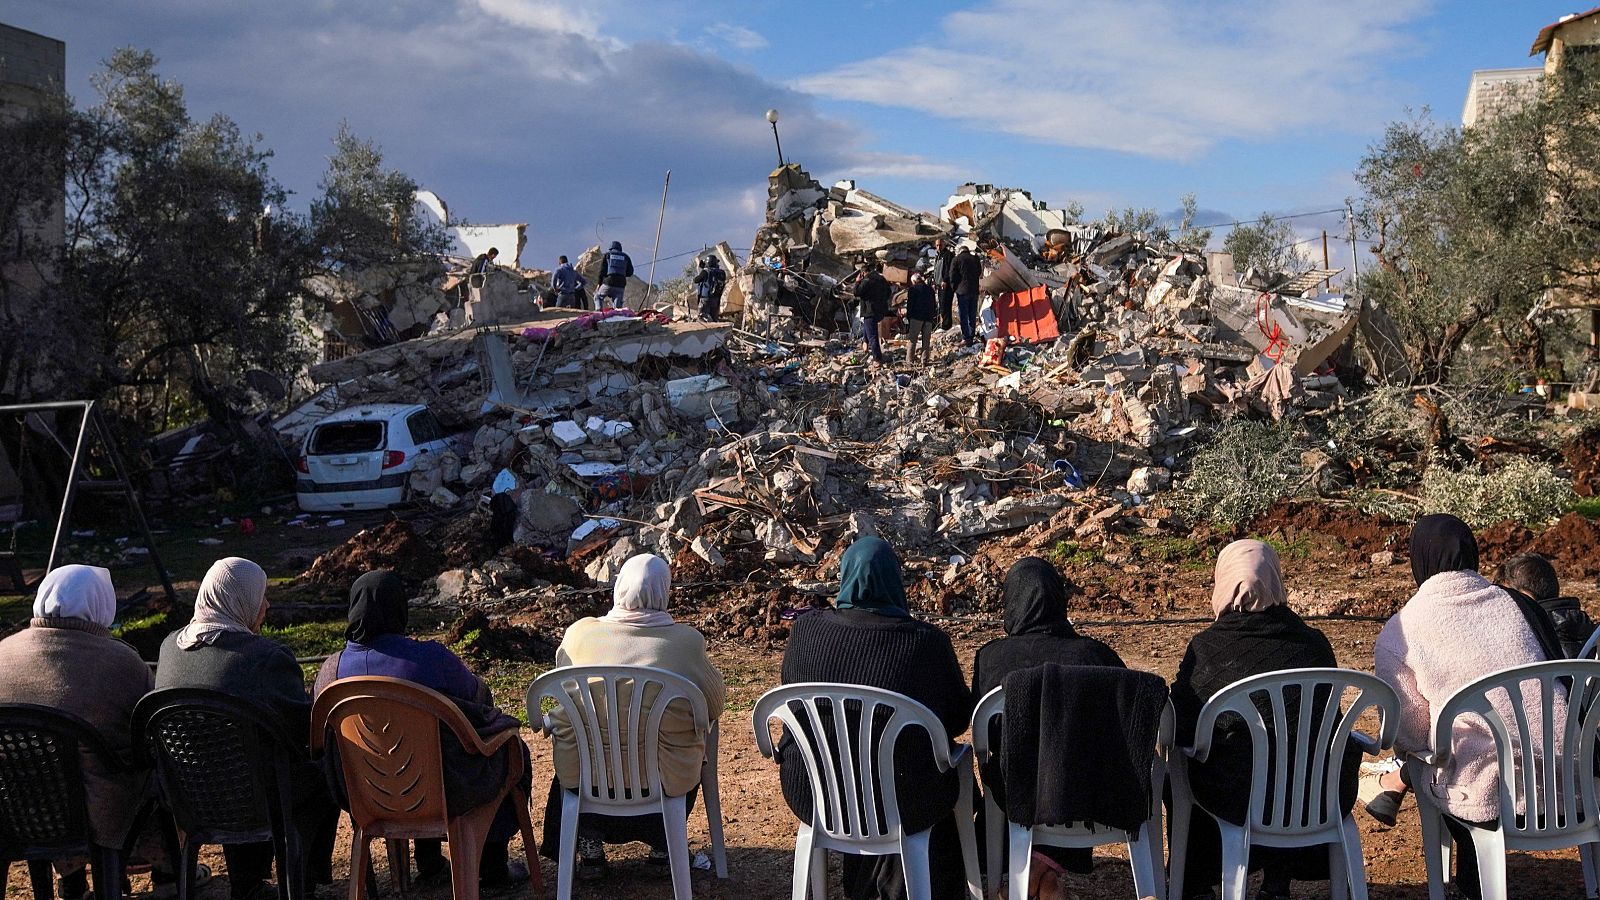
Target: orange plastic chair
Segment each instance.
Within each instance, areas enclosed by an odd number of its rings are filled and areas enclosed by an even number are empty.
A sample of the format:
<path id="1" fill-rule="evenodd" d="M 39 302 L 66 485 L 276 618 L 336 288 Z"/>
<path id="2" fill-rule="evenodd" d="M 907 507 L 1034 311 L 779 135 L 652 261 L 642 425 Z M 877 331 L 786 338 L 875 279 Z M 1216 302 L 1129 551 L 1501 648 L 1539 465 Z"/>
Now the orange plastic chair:
<path id="1" fill-rule="evenodd" d="M 528 798 L 516 788 L 522 772 L 522 754 L 515 754 L 502 790 L 491 801 L 456 818 L 448 817 L 439 726 L 449 727 L 469 753 L 487 757 L 498 753 L 513 740 L 520 740 L 517 730 L 505 731 L 484 742 L 453 701 L 432 689 L 390 677 L 360 676 L 336 680 L 317 697 L 312 713 L 312 752 L 320 754 L 328 729 L 333 730 L 354 829 L 349 882 L 349 900 L 365 900 L 372 839 L 395 841 L 442 838 L 449 843 L 454 900 L 474 900 L 478 897 L 479 861 L 492 820 L 507 794 L 516 792 L 516 806 L 532 887 L 542 892 L 542 876 L 536 859 Z M 390 843 L 390 864 L 405 856 Z M 396 872 L 397 883 L 404 887 L 403 873 Z"/>

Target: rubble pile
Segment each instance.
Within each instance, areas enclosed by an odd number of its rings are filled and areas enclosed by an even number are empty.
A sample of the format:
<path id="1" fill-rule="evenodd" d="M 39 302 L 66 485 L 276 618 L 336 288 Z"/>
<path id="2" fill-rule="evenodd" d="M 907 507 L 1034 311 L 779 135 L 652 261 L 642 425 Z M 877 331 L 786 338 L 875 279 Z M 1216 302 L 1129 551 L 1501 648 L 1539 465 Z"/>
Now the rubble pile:
<path id="1" fill-rule="evenodd" d="M 1323 289 L 1335 272 L 1236 274 L 1227 254 L 1206 254 L 1168 239 L 1086 225 L 1018 190 L 971 184 L 958 188 L 938 214 L 916 213 L 845 181 L 826 188 L 793 163 L 770 176 L 767 217 L 742 268 L 724 243 L 715 252 L 734 273 L 723 303 L 740 324 L 675 321 L 655 309 L 601 313 L 539 312 L 523 323 L 431 335 L 318 366 L 311 375 L 329 388 L 326 403 L 424 402 L 462 435 L 452 452 L 427 456 L 409 475 L 410 496 L 463 529 L 425 558 L 440 569 L 419 588 L 420 602 L 506 612 L 553 631 L 604 607 L 604 586 L 636 552 L 672 559 L 685 621 L 750 640 L 781 641 L 793 616 L 832 595 L 838 554 L 860 535 L 891 537 L 911 572 L 910 593 L 924 609 L 945 614 L 991 611 L 1005 568 L 1021 554 L 1117 553 L 1129 538 L 1171 532 L 1176 517 L 1161 499 L 1180 482 L 1197 444 L 1237 419 L 1315 422 L 1341 415 L 1351 388 L 1392 371 L 1392 361 L 1374 348 L 1387 327 L 1380 311 Z M 905 344 L 888 334 L 886 366 L 865 358 L 851 290 L 859 262 L 876 262 L 894 285 L 933 268 L 936 237 L 978 251 L 984 263 L 980 345 L 963 348 L 955 328 L 936 335 L 935 363 L 922 370 L 897 365 Z M 1392 523 L 1312 507 L 1274 509 L 1272 529 L 1346 531 L 1352 563 L 1404 550 Z M 1130 582 L 1089 590 L 1094 609 L 1127 613 L 1129 590 L 1161 597 L 1166 587 Z M 577 267 L 598 265 L 592 250 Z"/>

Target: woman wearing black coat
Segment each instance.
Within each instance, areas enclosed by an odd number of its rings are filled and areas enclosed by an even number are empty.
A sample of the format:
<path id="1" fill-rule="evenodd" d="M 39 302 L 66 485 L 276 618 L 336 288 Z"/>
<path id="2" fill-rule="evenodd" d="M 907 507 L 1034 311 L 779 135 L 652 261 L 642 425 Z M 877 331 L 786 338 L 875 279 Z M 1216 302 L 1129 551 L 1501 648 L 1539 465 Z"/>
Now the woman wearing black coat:
<path id="1" fill-rule="evenodd" d="M 1119 655 L 1106 644 L 1077 632 L 1067 615 L 1067 601 L 1072 589 L 1051 564 L 1034 556 L 1019 559 L 1006 574 L 1003 586 L 1003 623 L 1006 636 L 989 641 L 978 650 L 974 663 L 973 696 L 977 701 L 1004 683 L 1006 676 L 1016 671 L 1049 663 L 1073 666 L 1126 667 Z M 1092 851 L 1041 846 L 1035 849 L 1035 856 L 1044 856 L 1048 862 L 1031 868 L 1042 884 L 1030 887 L 1029 896 L 1049 897 L 1058 869 L 1081 873 L 1092 870 Z M 990 745 L 994 753 L 982 767 L 984 789 L 994 795 L 1000 809 L 1005 810 L 1004 777 L 1000 767 L 1001 728 L 998 722 L 990 730 Z M 980 807 L 980 833 L 984 824 Z"/>
<path id="2" fill-rule="evenodd" d="M 782 664 L 782 683 L 827 682 L 863 685 L 894 691 L 922 703 L 934 713 L 952 739 L 965 732 L 974 703 L 948 636 L 935 626 L 913 619 L 909 612 L 898 560 L 888 543 L 875 537 L 856 540 L 840 560 L 841 587 L 835 608 L 809 612 L 795 621 Z M 924 730 L 912 726 L 902 732 L 895 753 L 897 793 L 902 824 L 907 834 L 933 828 L 930 838 L 930 873 L 934 900 L 954 900 L 965 896 L 965 877 L 953 810 L 960 792 L 957 772 L 938 772 Z M 907 896 L 899 858 L 846 855 L 843 859 L 844 891 L 851 900 L 898 900 Z M 812 793 L 803 753 L 786 732 L 778 744 L 781 783 L 786 801 L 796 816 L 809 823 L 812 815 Z"/>
<path id="3" fill-rule="evenodd" d="M 1212 600 L 1216 621 L 1192 638 L 1172 688 L 1171 699 L 1176 717 L 1178 746 L 1193 746 L 1200 710 L 1216 692 L 1243 678 L 1287 669 L 1333 667 L 1338 664 L 1328 639 L 1289 608 L 1276 552 L 1260 541 L 1247 540 L 1230 543 L 1218 556 Z M 1198 804 L 1232 822 L 1242 825 L 1247 811 L 1253 762 L 1249 728 L 1239 715 L 1219 717 L 1207 761 L 1189 763 L 1187 771 Z M 1327 880 L 1328 858 L 1325 847 L 1292 849 L 1252 848 L 1250 867 L 1266 869 L 1258 900 L 1288 900 L 1291 879 Z M 1221 876 L 1221 838 L 1214 821 L 1198 809 L 1190 824 L 1184 898 L 1211 898 Z M 1356 799 L 1361 751 L 1352 744 L 1347 750 L 1340 781 L 1341 807 L 1348 814 Z M 1298 703 L 1289 703 L 1286 712 L 1288 734 L 1294 734 L 1298 724 Z M 1269 733 L 1273 732 L 1272 706 L 1263 698 L 1257 700 Z"/>

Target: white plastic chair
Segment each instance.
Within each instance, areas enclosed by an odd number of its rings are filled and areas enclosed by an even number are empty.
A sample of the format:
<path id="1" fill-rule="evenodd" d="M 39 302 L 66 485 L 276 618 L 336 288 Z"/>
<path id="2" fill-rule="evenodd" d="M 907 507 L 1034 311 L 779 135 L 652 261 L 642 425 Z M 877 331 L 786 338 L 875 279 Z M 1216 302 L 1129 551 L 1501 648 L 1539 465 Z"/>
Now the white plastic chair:
<path id="1" fill-rule="evenodd" d="M 1000 884 L 1002 829 L 1009 834 L 1010 860 L 1008 871 L 1010 900 L 1025 900 L 1031 872 L 1031 849 L 1034 844 L 1074 848 L 1089 848 L 1114 843 L 1126 843 L 1133 874 L 1136 897 L 1166 900 L 1166 882 L 1162 874 L 1162 789 L 1167 777 L 1165 757 L 1174 735 L 1174 713 L 1169 701 L 1163 713 L 1157 737 L 1157 752 L 1153 760 L 1151 780 L 1151 816 L 1136 834 L 1090 822 L 1067 825 L 1037 825 L 1031 829 L 1009 822 L 990 791 L 985 791 L 986 857 L 989 876 L 985 882 L 986 897 L 996 897 Z M 993 720 L 1004 717 L 1004 687 L 995 687 L 978 703 L 971 723 L 973 747 L 980 767 L 991 758 L 990 731 Z"/>
<path id="2" fill-rule="evenodd" d="M 660 723 L 670 703 L 687 702 L 691 708 L 697 732 L 706 741 L 700 783 L 711 838 L 716 876 L 726 879 L 727 871 L 717 766 L 719 735 L 718 722 L 709 721 L 704 695 L 696 685 L 681 675 L 657 668 L 629 666 L 576 666 L 553 669 L 534 680 L 527 690 L 526 705 L 530 718 L 538 714 L 544 698 L 552 698 L 565 712 L 574 732 L 580 765 L 580 788 L 576 791 L 564 790 L 557 886 L 557 900 L 570 900 L 579 818 L 584 811 L 616 816 L 661 815 L 664 822 L 675 900 L 690 900 L 692 894 L 688 848 L 686 796 L 668 797 L 663 789 L 659 765 Z M 542 731 L 551 736 L 554 724 L 548 714 L 542 717 Z M 623 684 L 630 687 L 626 701 L 618 701 Z M 646 695 L 652 685 L 657 688 L 646 710 Z"/>
<path id="3" fill-rule="evenodd" d="M 1495 739 L 1498 764 L 1500 827 L 1494 831 L 1465 824 L 1473 840 L 1483 900 L 1503 900 L 1506 896 L 1506 851 L 1511 850 L 1551 850 L 1578 846 L 1583 851 L 1586 896 L 1596 897 L 1596 876 L 1590 844 L 1600 841 L 1600 811 L 1593 768 L 1600 714 L 1600 660 L 1558 660 L 1513 667 L 1487 675 L 1457 690 L 1434 718 L 1433 753 L 1412 756 L 1405 763 L 1407 779 L 1417 795 L 1431 900 L 1442 900 L 1449 877 L 1452 838 L 1444 826 L 1444 812 L 1430 792 L 1433 772 L 1450 759 L 1452 731 L 1459 717 L 1473 714 L 1486 722 Z M 1557 689 L 1568 695 L 1567 716 L 1558 733 L 1553 708 Z M 1531 733 L 1526 708 L 1536 702 L 1543 716 L 1539 734 Z M 1507 722 L 1493 703 L 1497 696 L 1508 700 L 1514 720 Z M 1536 737 L 1541 747 L 1530 765 L 1526 749 Z M 1515 813 L 1520 800 L 1525 814 Z"/>
<path id="4" fill-rule="evenodd" d="M 974 778 L 969 745 L 959 745 L 952 755 L 947 730 L 927 707 L 901 694 L 865 686 L 825 683 L 798 683 L 769 690 L 755 705 L 752 721 L 758 747 L 766 758 L 777 758 L 769 723 L 779 720 L 802 753 L 812 790 L 812 821 L 800 824 L 796 840 L 792 900 L 826 899 L 826 850 L 858 855 L 900 855 L 910 900 L 930 900 L 929 839 L 932 828 L 911 834 L 903 832 L 896 792 L 894 749 L 900 733 L 910 725 L 926 730 L 936 764 L 941 772 L 959 771 L 960 791 L 955 813 L 970 898 L 981 900 L 972 801 Z M 840 723 L 855 722 L 854 733 L 838 733 Z M 880 732 L 875 723 L 880 709 L 889 714 Z M 825 728 L 821 710 L 826 710 L 833 727 Z"/>
<path id="5" fill-rule="evenodd" d="M 1217 692 L 1203 707 L 1196 725 L 1195 746 L 1171 754 L 1172 834 L 1168 896 L 1182 897 L 1190 818 L 1196 803 L 1188 780 L 1187 760 L 1206 761 L 1219 715 L 1240 715 L 1250 729 L 1252 752 L 1251 788 L 1244 825 L 1235 825 L 1199 807 L 1217 822 L 1222 842 L 1222 900 L 1245 900 L 1250 846 L 1295 848 L 1329 844 L 1331 899 L 1367 900 L 1366 879 L 1359 832 L 1351 817 L 1341 812 L 1340 779 L 1345 750 L 1352 739 L 1369 755 L 1391 746 L 1399 723 L 1399 701 L 1393 689 L 1371 674 L 1335 668 L 1306 668 L 1269 673 L 1240 680 Z M 1356 721 L 1370 708 L 1380 714 L 1380 737 L 1376 741 L 1354 730 Z M 1298 715 L 1291 758 L 1287 715 L 1287 691 L 1299 688 Z M 1252 697 L 1265 694 L 1274 719 L 1270 731 Z M 1346 689 L 1359 692 L 1343 714 L 1340 708 Z M 1272 756 L 1270 792 L 1274 802 L 1268 807 L 1269 752 Z M 1312 733 L 1313 720 L 1320 718 L 1320 726 Z"/>
<path id="6" fill-rule="evenodd" d="M 1576 658 L 1581 659 L 1592 660 L 1597 658 L 1597 649 L 1600 649 L 1600 627 L 1597 627 L 1587 640 L 1578 653 Z"/>

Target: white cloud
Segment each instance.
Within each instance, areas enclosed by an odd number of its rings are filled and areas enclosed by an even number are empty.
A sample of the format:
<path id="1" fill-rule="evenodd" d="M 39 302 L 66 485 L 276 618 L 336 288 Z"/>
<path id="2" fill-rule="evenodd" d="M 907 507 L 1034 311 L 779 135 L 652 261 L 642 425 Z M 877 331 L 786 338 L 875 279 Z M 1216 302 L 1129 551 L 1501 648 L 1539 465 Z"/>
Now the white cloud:
<path id="1" fill-rule="evenodd" d="M 735 49 L 743 51 L 752 51 L 769 47 L 769 41 L 760 33 L 747 27 L 719 21 L 705 30 L 710 36 Z"/>
<path id="2" fill-rule="evenodd" d="M 947 181 L 954 187 L 969 176 L 968 171 L 956 165 L 927 159 L 921 156 L 870 151 L 861 151 L 849 155 L 838 177 L 858 178 L 885 177 Z"/>
<path id="3" fill-rule="evenodd" d="M 599 22 L 589 10 L 576 8 L 558 0 L 475 0 L 478 7 L 485 13 L 508 25 L 533 30 L 575 35 L 592 39 L 599 35 Z"/>
<path id="4" fill-rule="evenodd" d="M 1384 60 L 1405 49 L 1401 28 L 1425 13 L 1432 0 L 1349 0 L 1333 8 L 1323 0 L 987 0 L 974 8 L 944 17 L 937 37 L 800 79 L 798 87 L 819 96 L 915 110 L 961 122 L 971 129 L 990 130 L 1062 146 L 1102 149 L 1182 161 L 1195 158 L 1226 138 L 1269 139 L 1325 125 L 1336 128 L 1369 123 Z"/>

